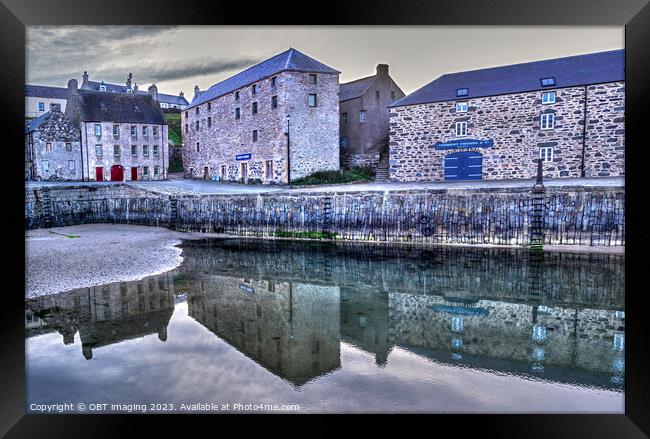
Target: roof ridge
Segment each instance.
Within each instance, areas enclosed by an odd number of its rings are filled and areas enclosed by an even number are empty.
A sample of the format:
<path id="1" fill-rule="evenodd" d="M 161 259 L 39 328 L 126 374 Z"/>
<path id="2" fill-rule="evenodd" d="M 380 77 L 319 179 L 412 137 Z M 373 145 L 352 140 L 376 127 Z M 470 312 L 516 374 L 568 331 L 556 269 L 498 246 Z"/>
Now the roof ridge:
<path id="1" fill-rule="evenodd" d="M 377 75 L 375 74 L 376 75 L 372 75 L 364 77 L 350 81 L 344 83 L 340 83 L 340 86 L 342 86 L 369 79 L 374 77 L 375 79 Z"/>

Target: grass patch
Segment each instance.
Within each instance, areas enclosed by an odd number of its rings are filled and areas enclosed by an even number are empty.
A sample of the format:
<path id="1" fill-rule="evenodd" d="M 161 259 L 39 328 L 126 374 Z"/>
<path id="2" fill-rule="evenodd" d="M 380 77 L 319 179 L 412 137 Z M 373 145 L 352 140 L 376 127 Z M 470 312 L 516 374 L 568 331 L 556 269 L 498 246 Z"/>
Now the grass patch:
<path id="1" fill-rule="evenodd" d="M 296 238 L 319 239 L 336 239 L 337 234 L 333 232 L 321 231 L 298 232 L 284 231 L 275 231 L 275 237 L 288 238 Z"/>
<path id="2" fill-rule="evenodd" d="M 357 167 L 349 170 L 331 171 L 320 171 L 292 181 L 290 184 L 300 186 L 327 184 L 333 184 L 348 183 L 358 181 L 371 181 L 374 179 L 375 173 L 371 168 Z"/>
<path id="3" fill-rule="evenodd" d="M 69 238 L 80 238 L 80 236 L 78 235 L 68 235 L 52 231 L 49 231 L 49 233 L 58 235 L 63 236 Z"/>
<path id="4" fill-rule="evenodd" d="M 170 140 L 174 142 L 174 144 L 180 146 L 182 143 L 181 117 L 182 115 L 178 114 L 169 113 L 164 115 L 166 120 L 168 124 L 168 136 Z"/>

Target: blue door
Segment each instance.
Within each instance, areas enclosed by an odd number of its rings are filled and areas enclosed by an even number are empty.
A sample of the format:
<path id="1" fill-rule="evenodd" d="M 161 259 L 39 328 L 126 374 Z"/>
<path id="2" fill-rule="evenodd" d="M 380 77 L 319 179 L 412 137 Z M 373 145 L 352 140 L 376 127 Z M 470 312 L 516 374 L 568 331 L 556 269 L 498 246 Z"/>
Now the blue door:
<path id="1" fill-rule="evenodd" d="M 480 153 L 467 151 L 462 151 L 449 154 L 445 157 L 444 168 L 445 166 L 445 181 L 462 180 L 480 180 L 482 177 L 482 156 Z"/>

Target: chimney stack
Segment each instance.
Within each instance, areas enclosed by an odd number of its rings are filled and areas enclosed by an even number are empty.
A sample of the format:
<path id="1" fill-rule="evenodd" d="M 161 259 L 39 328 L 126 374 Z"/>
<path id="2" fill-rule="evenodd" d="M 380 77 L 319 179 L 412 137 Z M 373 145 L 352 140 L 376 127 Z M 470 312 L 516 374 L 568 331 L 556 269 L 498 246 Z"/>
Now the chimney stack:
<path id="1" fill-rule="evenodd" d="M 59 103 L 50 103 L 50 111 L 53 112 L 61 112 L 61 104 Z"/>
<path id="2" fill-rule="evenodd" d="M 135 94 L 138 90 L 138 86 L 136 82 L 135 85 L 133 89 L 133 91 Z"/>
<path id="3" fill-rule="evenodd" d="M 199 89 L 198 85 L 195 85 L 194 90 L 194 92 L 195 96 L 199 94 Z"/>
<path id="4" fill-rule="evenodd" d="M 180 91 L 179 93 L 179 97 L 183 98 L 184 96 L 184 95 L 183 91 Z"/>
<path id="5" fill-rule="evenodd" d="M 132 77 L 133 77 L 132 73 L 129 73 L 126 82 L 126 88 L 129 90 L 131 90 L 132 86 Z"/>
<path id="6" fill-rule="evenodd" d="M 73 78 L 68 81 L 68 88 L 66 108 L 66 114 L 72 121 L 78 122 L 78 116 L 76 104 L 76 98 L 78 95 L 78 84 L 77 80 Z"/>
<path id="7" fill-rule="evenodd" d="M 84 71 L 83 75 L 82 76 L 82 83 L 81 88 L 85 89 L 89 89 L 90 87 L 88 83 L 89 81 L 89 76 L 87 71 Z"/>
<path id="8" fill-rule="evenodd" d="M 378 64 L 376 68 L 376 74 L 379 76 L 388 76 L 388 74 L 389 66 L 386 64 Z"/>
<path id="9" fill-rule="evenodd" d="M 158 101 L 158 93 L 157 88 L 155 84 L 152 84 L 148 89 L 148 93 L 151 95 L 154 100 Z"/>

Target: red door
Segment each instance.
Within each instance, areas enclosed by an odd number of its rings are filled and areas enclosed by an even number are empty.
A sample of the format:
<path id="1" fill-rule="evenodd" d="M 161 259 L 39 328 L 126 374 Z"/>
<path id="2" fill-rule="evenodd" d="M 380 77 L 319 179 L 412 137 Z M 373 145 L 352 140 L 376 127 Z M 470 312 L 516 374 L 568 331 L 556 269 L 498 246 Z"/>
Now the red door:
<path id="1" fill-rule="evenodd" d="M 131 179 L 132 181 L 136 181 L 137 180 L 138 172 L 138 168 L 136 167 L 132 167 L 131 170 Z"/>
<path id="2" fill-rule="evenodd" d="M 111 168 L 111 181 L 123 181 L 123 167 L 120 165 L 113 165 Z"/>
<path id="3" fill-rule="evenodd" d="M 104 181 L 103 167 L 96 167 L 96 181 Z"/>

